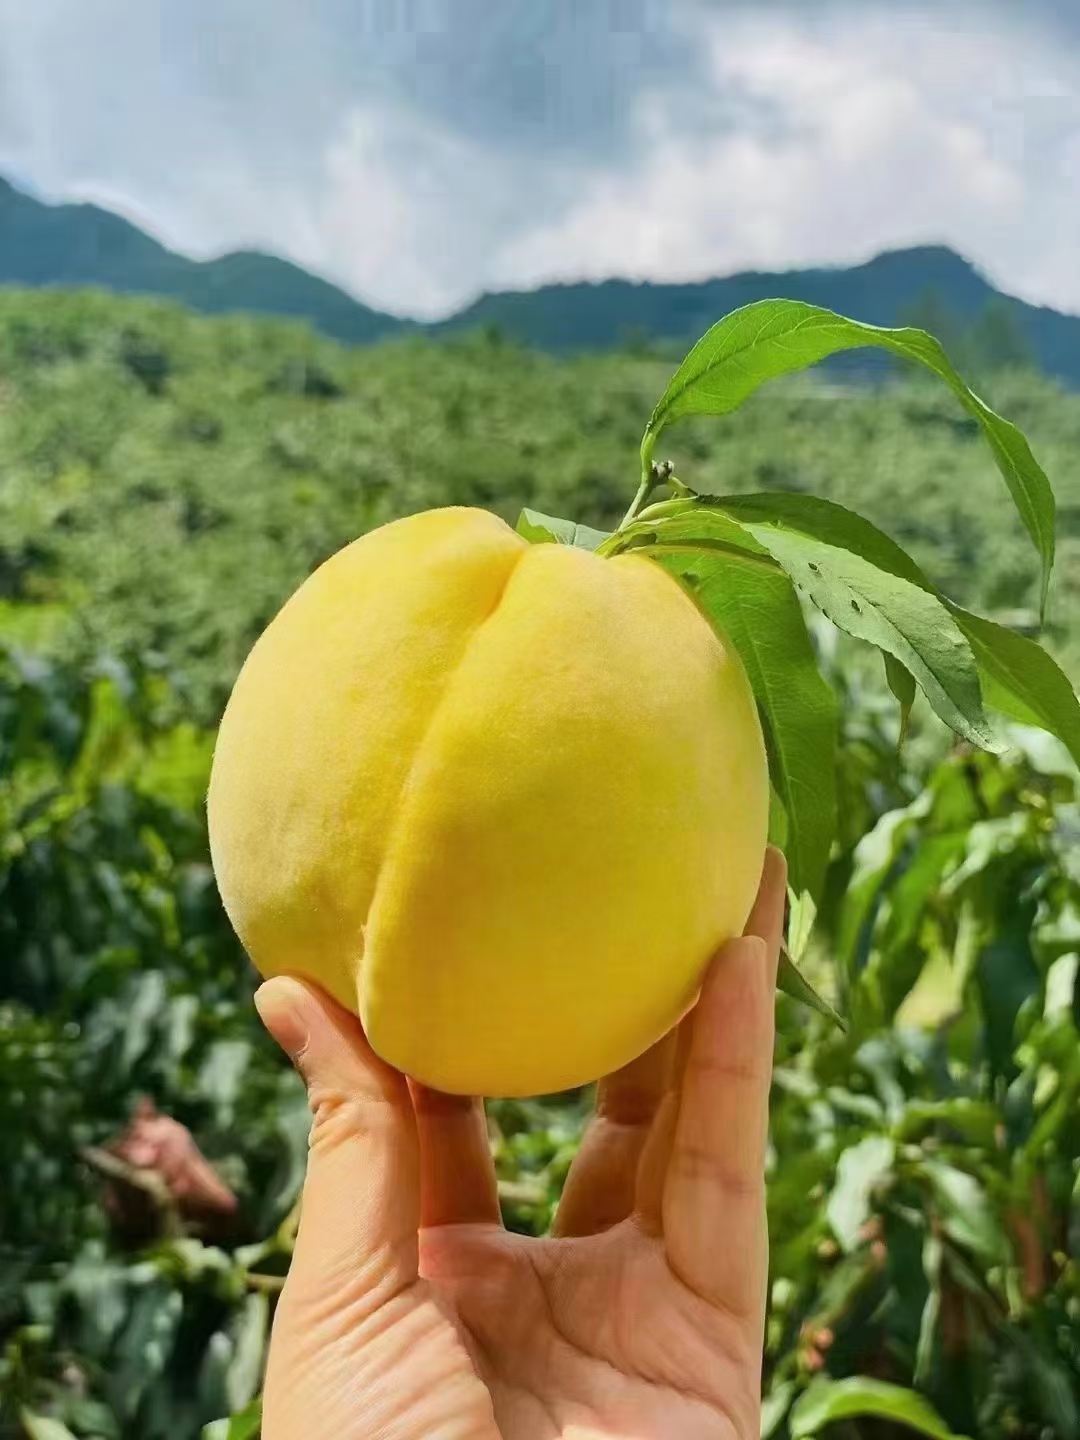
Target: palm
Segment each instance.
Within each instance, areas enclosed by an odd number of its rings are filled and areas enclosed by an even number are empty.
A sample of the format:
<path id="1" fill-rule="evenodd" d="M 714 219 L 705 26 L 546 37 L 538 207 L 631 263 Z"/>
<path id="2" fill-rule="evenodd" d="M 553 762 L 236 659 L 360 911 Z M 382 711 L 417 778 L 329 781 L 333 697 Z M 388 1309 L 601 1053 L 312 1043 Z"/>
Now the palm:
<path id="1" fill-rule="evenodd" d="M 772 1039 L 772 994 L 783 918 L 784 866 L 771 851 L 748 936 L 721 951 L 694 1010 L 658 1045 L 598 1087 L 597 1110 L 569 1175 L 551 1236 L 533 1240 L 503 1229 L 482 1104 L 405 1082 L 371 1053 L 359 1025 L 331 1002 L 286 981 L 306 1010 L 304 1043 L 291 1046 L 307 1082 L 316 1120 L 296 1253 L 275 1322 L 265 1397 L 263 1440 L 329 1434 L 344 1440 L 539 1440 L 750 1440 L 757 1432 L 766 1257 L 763 1158 Z M 288 1027 L 264 1000 L 264 1017 L 280 1039 Z"/>
<path id="2" fill-rule="evenodd" d="M 661 1241 L 644 1233 L 633 1219 L 595 1237 L 533 1241 L 486 1225 L 436 1230 L 421 1254 L 448 1277 L 433 1287 L 449 1304 L 474 1373 L 489 1390 L 500 1436 L 508 1440 L 553 1440 L 557 1437 L 632 1436 L 637 1440 L 666 1440 L 674 1434 L 689 1440 L 729 1440 L 747 1434 L 756 1402 L 760 1338 L 755 1327 L 744 1325 L 700 1298 L 670 1271 Z"/>

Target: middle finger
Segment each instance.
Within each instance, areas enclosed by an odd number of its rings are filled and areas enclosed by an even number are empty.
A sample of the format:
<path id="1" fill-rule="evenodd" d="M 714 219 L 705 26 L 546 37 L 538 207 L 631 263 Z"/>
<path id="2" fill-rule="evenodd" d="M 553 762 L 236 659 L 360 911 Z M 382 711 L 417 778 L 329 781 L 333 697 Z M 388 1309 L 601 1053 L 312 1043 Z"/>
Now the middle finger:
<path id="1" fill-rule="evenodd" d="M 627 1217 L 633 1206 L 638 1163 L 653 1121 L 671 1079 L 678 1026 L 640 1056 L 599 1083 L 596 1108 L 570 1170 L 551 1231 L 554 1236 L 581 1236 L 599 1233 Z"/>

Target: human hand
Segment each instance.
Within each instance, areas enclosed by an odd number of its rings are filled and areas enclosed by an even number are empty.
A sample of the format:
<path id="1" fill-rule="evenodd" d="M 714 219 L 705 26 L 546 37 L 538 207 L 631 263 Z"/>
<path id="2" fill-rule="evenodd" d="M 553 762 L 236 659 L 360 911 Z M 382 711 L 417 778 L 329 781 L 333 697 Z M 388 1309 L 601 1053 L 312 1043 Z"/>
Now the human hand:
<path id="1" fill-rule="evenodd" d="M 263 1440 L 654 1440 L 757 1440 L 767 1262 L 764 1163 L 774 1030 L 774 995 L 787 874 L 782 856 L 770 848 L 747 936 L 724 945 L 709 968 L 697 1005 L 667 1037 L 598 1087 L 596 1111 L 573 1164 L 550 1236 L 529 1239 L 503 1229 L 482 1101 L 433 1092 L 402 1077 L 372 1053 L 358 1021 L 314 987 L 288 976 L 268 981 L 256 995 L 260 1016 L 306 1079 L 315 1119 L 295 1255 L 275 1318 L 264 1397 Z"/>

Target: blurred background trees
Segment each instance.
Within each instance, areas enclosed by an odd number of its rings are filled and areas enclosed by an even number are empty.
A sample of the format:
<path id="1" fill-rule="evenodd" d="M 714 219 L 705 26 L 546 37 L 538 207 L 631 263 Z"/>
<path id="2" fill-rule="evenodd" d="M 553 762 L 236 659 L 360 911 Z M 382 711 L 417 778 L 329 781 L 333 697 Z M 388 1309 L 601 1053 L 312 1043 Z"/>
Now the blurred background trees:
<path id="1" fill-rule="evenodd" d="M 253 1435 L 267 1327 L 292 1245 L 309 1122 L 299 1081 L 259 1027 L 249 1000 L 256 980 L 221 911 L 208 861 L 203 804 L 215 723 L 243 654 L 292 587 L 342 543 L 392 516 L 437 504 L 483 504 L 512 520 L 522 505 L 610 526 L 627 507 L 643 421 L 672 365 L 637 340 L 621 352 L 555 361 L 485 331 L 435 340 L 407 336 L 352 352 L 285 322 L 196 318 L 164 303 L 53 293 L 0 295 L 0 1437 L 182 1440 L 229 1413 L 244 1417 L 210 1434 Z M 842 701 L 841 838 L 804 963 L 848 1019 L 847 1033 L 782 997 L 770 1158 L 771 1304 L 766 1343 L 766 1433 L 797 1438 L 836 1422 L 870 1438 L 915 1424 L 995 1439 L 1080 1436 L 1080 785 L 1074 765 L 1047 736 L 1015 726 L 1003 757 L 968 753 L 916 706 L 910 739 L 898 754 L 898 718 L 878 668 L 815 620 L 814 637 Z M 733 489 L 799 488 L 851 503 L 903 542 L 957 600 L 1014 624 L 1033 625 L 1036 570 L 985 449 L 948 396 L 905 374 L 871 385 L 828 373 L 771 387 L 730 419 L 688 424 L 670 444 L 679 467 Z M 1048 643 L 1075 679 L 1080 672 L 1080 399 L 1033 372 L 1005 311 L 956 336 L 960 366 L 1029 436 L 1059 495 L 1060 549 Z M 549 1222 L 590 1101 L 586 1091 L 487 1107 L 507 1223 L 537 1233 Z"/>

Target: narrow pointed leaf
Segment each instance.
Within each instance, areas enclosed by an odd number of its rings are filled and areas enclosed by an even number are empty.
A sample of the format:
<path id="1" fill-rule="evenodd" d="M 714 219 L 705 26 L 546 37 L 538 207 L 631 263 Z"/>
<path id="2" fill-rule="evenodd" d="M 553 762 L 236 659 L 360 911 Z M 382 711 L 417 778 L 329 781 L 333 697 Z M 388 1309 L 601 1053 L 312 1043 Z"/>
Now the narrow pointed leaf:
<path id="1" fill-rule="evenodd" d="M 807 892 L 797 893 L 789 887 L 788 916 L 788 941 L 789 953 L 796 963 L 800 963 L 807 951 L 817 916 L 817 908 L 812 897 Z"/>
<path id="2" fill-rule="evenodd" d="M 256 1393 L 263 1370 L 265 1345 L 269 1315 L 267 1294 L 255 1292 L 247 1298 L 234 1324 L 231 1337 L 233 1349 L 226 1380 L 227 1396 L 231 1408 L 236 1411 L 251 1405 Z"/>
<path id="3" fill-rule="evenodd" d="M 900 727 L 898 741 L 898 748 L 902 747 L 906 735 L 911 712 L 916 692 L 916 681 L 908 669 L 894 655 L 887 651 L 882 651 L 886 676 L 890 690 L 900 705 Z"/>
<path id="4" fill-rule="evenodd" d="M 863 1376 L 854 1376 L 836 1381 L 817 1378 L 795 1404 L 789 1417 L 789 1429 L 792 1440 L 810 1440 L 834 1423 L 865 1417 L 890 1421 L 936 1440 L 960 1440 L 923 1396 L 906 1388 Z"/>
<path id="5" fill-rule="evenodd" d="M 777 566 L 766 546 L 754 536 L 738 514 L 729 514 L 727 505 L 689 498 L 664 502 L 650 507 L 629 525 L 613 534 L 601 547 L 601 554 L 612 555 L 628 549 L 643 549 L 657 544 L 726 552 L 740 558 L 752 557 L 759 564 L 775 570 Z"/>
<path id="6" fill-rule="evenodd" d="M 1080 765 L 1080 704 L 1068 678 L 1038 642 L 987 619 L 968 613 L 940 594 L 918 565 L 896 542 L 858 514 L 834 502 L 799 493 L 762 493 L 701 499 L 696 503 L 709 508 L 716 507 L 742 523 L 781 527 L 845 546 L 880 568 L 938 595 L 967 639 L 978 668 L 984 704 L 1020 722 L 1041 727 L 1058 737 Z M 664 519 L 672 501 L 644 512 L 657 522 Z"/>
<path id="7" fill-rule="evenodd" d="M 202 1440 L 256 1440 L 261 1427 L 262 1409 L 261 1398 L 256 1398 L 242 1411 L 228 1418 L 216 1421 L 205 1427 L 202 1432 Z"/>
<path id="8" fill-rule="evenodd" d="M 979 667 L 986 704 L 1015 720 L 1045 728 L 1062 741 L 1075 761 L 1080 765 L 1080 702 L 1067 677 L 1043 648 L 1027 637 L 950 604 L 949 608 L 970 643 Z"/>
<path id="9" fill-rule="evenodd" d="M 698 504 L 718 508 L 743 524 L 769 525 L 794 530 L 809 537 L 850 550 L 877 567 L 936 594 L 936 588 L 913 558 L 892 538 L 858 513 L 834 501 L 798 492 L 757 492 L 734 495 L 700 496 Z M 650 507 L 649 513 L 659 512 L 660 507 Z"/>
<path id="10" fill-rule="evenodd" d="M 74 1433 L 59 1420 L 34 1413 L 25 1408 L 20 1411 L 19 1419 L 24 1433 L 30 1440 L 76 1440 Z"/>
<path id="11" fill-rule="evenodd" d="M 922 1254 L 923 1268 L 928 1287 L 928 1291 L 921 1316 L 913 1377 L 916 1383 L 924 1383 L 931 1375 L 935 1352 L 938 1342 L 941 1305 L 941 1272 L 944 1247 L 939 1236 L 933 1233 L 926 1235 Z"/>
<path id="12" fill-rule="evenodd" d="M 751 533 L 766 547 L 800 589 L 841 630 L 878 646 L 901 662 L 920 685 L 938 715 L 958 733 L 985 749 L 999 748 L 983 710 L 978 669 L 966 638 L 940 598 L 836 543 L 831 544 L 786 527 L 744 522 Z"/>
<path id="13" fill-rule="evenodd" d="M 886 536 L 846 508 L 822 501 L 801 505 L 809 497 L 780 495 L 668 501 L 645 510 L 622 543 L 640 544 L 655 537 L 655 543 L 690 543 L 721 548 L 747 546 L 732 524 L 733 520 L 757 542 L 759 561 L 765 551 L 837 627 L 893 656 L 920 684 L 938 715 L 967 740 L 991 751 L 1000 748 L 983 711 L 978 668 L 966 638 L 943 601 L 912 560 Z M 617 535 L 605 549 L 621 542 Z"/>
<path id="14" fill-rule="evenodd" d="M 830 1004 L 820 995 L 806 979 L 793 961 L 786 945 L 782 944 L 777 975 L 777 988 L 783 993 L 805 1005 L 828 1019 L 842 1031 L 846 1031 L 846 1023 Z"/>
<path id="15" fill-rule="evenodd" d="M 836 768 L 837 724 L 835 696 L 820 672 L 798 600 L 788 578 L 765 556 L 741 551 L 655 543 L 640 551 L 678 577 L 716 628 L 735 646 L 746 668 L 757 701 L 768 751 L 771 777 L 787 817 L 786 853 L 793 888 L 819 893 L 836 825 Z"/>
<path id="16" fill-rule="evenodd" d="M 891 1174 L 895 1157 L 895 1146 L 891 1138 L 872 1132 L 844 1149 L 837 1163 L 835 1184 L 826 1206 L 826 1215 L 836 1239 L 847 1253 L 855 1253 L 864 1243 L 864 1226 L 873 1213 L 875 1191 Z"/>
<path id="17" fill-rule="evenodd" d="M 987 1267 L 997 1264 L 1007 1263 L 1009 1247 L 1006 1237 L 1000 1229 L 998 1220 L 986 1189 L 974 1176 L 941 1160 L 927 1159 L 921 1163 L 921 1172 L 929 1180 L 937 1202 L 938 1220 L 944 1234 L 969 1251 Z"/>
<path id="18" fill-rule="evenodd" d="M 789 830 L 789 824 L 786 810 L 780 797 L 776 790 L 774 783 L 770 779 L 770 796 L 768 842 L 782 850 L 786 849 Z"/>
<path id="19" fill-rule="evenodd" d="M 561 518 L 547 516 L 529 509 L 523 509 L 516 525 L 517 532 L 532 543 L 557 543 L 593 550 L 610 537 L 608 533 Z"/>
<path id="20" fill-rule="evenodd" d="M 642 444 L 642 466 L 647 470 L 662 427 L 688 414 L 728 414 L 768 379 L 808 367 L 837 352 L 868 346 L 879 347 L 907 360 L 919 362 L 941 379 L 980 426 L 1024 524 L 1039 553 L 1042 566 L 1041 607 L 1044 613 L 1055 546 L 1055 505 L 1052 489 L 1021 431 L 987 406 L 960 378 L 938 341 L 923 331 L 911 328 L 883 328 L 854 321 L 826 309 L 796 301 L 776 299 L 756 302 L 736 310 L 714 325 L 687 355 L 652 413 Z"/>
<path id="21" fill-rule="evenodd" d="M 796 1388 L 793 1381 L 787 1380 L 775 1385 L 767 1396 L 762 1400 L 759 1440 L 771 1440 L 772 1435 L 778 1430 L 790 1407 Z"/>

